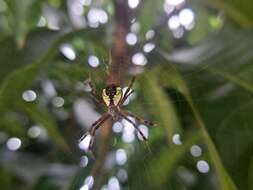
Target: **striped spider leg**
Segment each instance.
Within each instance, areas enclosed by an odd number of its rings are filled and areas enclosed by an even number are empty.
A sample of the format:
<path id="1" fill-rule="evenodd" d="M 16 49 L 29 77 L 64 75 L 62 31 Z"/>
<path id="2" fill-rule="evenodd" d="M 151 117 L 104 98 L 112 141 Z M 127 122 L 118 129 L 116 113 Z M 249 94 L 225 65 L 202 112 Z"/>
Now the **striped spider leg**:
<path id="1" fill-rule="evenodd" d="M 86 133 L 81 137 L 80 141 L 81 141 L 86 137 L 91 134 L 91 137 L 88 148 L 90 150 L 94 141 L 95 132 L 105 121 L 111 117 L 114 121 L 116 121 L 120 119 L 125 119 L 132 124 L 137 131 L 142 137 L 144 141 L 148 140 L 142 132 L 133 121 L 128 118 L 128 116 L 135 118 L 139 123 L 141 123 L 149 125 L 153 125 L 153 123 L 149 121 L 143 119 L 129 112 L 123 111 L 122 112 L 121 107 L 123 104 L 127 99 L 134 91 L 132 88 L 133 85 L 135 80 L 135 77 L 133 77 L 130 82 L 124 94 L 123 95 L 122 88 L 117 85 L 113 84 L 111 84 L 107 85 L 105 89 L 103 89 L 102 93 L 102 97 L 97 96 L 95 88 L 90 79 L 87 82 L 91 88 L 91 93 L 92 95 L 99 104 L 104 106 L 107 108 L 107 112 L 102 115 L 98 120 L 93 123 L 87 133 Z"/>

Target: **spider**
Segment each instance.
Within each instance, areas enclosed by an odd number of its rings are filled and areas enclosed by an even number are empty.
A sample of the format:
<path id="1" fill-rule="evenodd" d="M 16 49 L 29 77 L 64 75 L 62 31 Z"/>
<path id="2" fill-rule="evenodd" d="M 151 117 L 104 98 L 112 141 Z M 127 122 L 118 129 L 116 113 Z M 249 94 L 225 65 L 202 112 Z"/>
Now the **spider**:
<path id="1" fill-rule="evenodd" d="M 90 87 L 91 89 L 91 94 L 93 98 L 94 98 L 96 102 L 106 107 L 107 108 L 107 112 L 105 113 L 97 120 L 92 124 L 87 133 L 84 134 L 80 139 L 81 142 L 86 136 L 90 135 L 91 137 L 88 148 L 88 150 L 90 150 L 93 144 L 94 139 L 96 130 L 108 119 L 111 117 L 113 121 L 117 121 L 121 119 L 124 119 L 131 123 L 146 142 L 147 139 L 140 129 L 137 126 L 133 121 L 128 118 L 128 116 L 132 117 L 138 121 L 139 123 L 146 124 L 152 126 L 153 124 L 152 122 L 141 118 L 141 117 L 135 115 L 130 112 L 121 110 L 121 107 L 127 99 L 134 91 L 132 88 L 133 85 L 135 80 L 135 77 L 133 77 L 130 82 L 124 94 L 121 87 L 114 84 L 111 84 L 107 86 L 102 91 L 102 97 L 97 96 L 97 94 L 94 86 L 90 79 L 86 81 Z"/>

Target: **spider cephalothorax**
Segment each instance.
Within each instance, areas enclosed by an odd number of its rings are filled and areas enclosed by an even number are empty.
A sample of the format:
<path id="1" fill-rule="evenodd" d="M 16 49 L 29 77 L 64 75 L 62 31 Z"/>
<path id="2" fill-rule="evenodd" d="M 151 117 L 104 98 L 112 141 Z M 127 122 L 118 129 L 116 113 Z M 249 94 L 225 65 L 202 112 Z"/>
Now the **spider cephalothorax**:
<path id="1" fill-rule="evenodd" d="M 87 81 L 90 86 L 92 90 L 91 93 L 92 95 L 98 103 L 107 107 L 107 112 L 102 115 L 98 120 L 94 122 L 88 131 L 88 132 L 83 135 L 80 140 L 83 140 L 87 135 L 91 135 L 91 139 L 89 145 L 89 149 L 90 149 L 93 143 L 96 130 L 109 118 L 111 117 L 114 121 L 116 121 L 120 119 L 124 119 L 131 123 L 134 127 L 140 134 L 144 140 L 148 140 L 147 139 L 141 131 L 133 121 L 128 118 L 128 116 L 135 118 L 139 123 L 141 123 L 149 125 L 153 125 L 153 123 L 149 121 L 143 119 L 127 111 L 125 111 L 121 110 L 121 107 L 128 97 L 133 93 L 132 86 L 135 80 L 135 77 L 133 77 L 128 87 L 124 93 L 124 95 L 122 89 L 122 88 L 114 84 L 111 84 L 106 87 L 102 92 L 102 98 L 97 96 L 95 89 L 90 79 Z"/>

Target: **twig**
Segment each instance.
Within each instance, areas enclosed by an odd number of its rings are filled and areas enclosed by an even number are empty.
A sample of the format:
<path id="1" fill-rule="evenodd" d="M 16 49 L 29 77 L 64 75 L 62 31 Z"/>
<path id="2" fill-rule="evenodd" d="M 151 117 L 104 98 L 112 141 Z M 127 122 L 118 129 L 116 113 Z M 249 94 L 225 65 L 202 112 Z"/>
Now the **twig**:
<path id="1" fill-rule="evenodd" d="M 115 20 L 116 28 L 113 46 L 112 51 L 112 63 L 108 77 L 106 82 L 108 86 L 110 84 L 114 84 L 118 85 L 121 84 L 125 77 L 125 71 L 128 67 L 127 54 L 127 46 L 125 41 L 125 37 L 129 29 L 130 21 L 130 11 L 127 4 L 127 1 L 123 0 L 116 0 L 115 3 Z M 104 182 L 105 178 L 106 170 L 105 172 L 104 164 L 106 160 L 107 155 L 110 149 L 110 141 L 111 133 L 112 121 L 107 121 L 101 129 L 101 134 L 98 146 L 98 153 L 96 162 L 92 171 L 92 175 L 94 178 L 94 184 L 92 188 L 94 190 L 100 189 Z"/>

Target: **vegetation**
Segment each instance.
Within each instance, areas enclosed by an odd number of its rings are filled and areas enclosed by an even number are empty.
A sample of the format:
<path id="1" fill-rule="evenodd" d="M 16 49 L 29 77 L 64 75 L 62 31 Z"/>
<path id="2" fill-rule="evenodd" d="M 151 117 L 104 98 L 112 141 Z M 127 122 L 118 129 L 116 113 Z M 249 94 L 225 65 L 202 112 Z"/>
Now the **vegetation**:
<path id="1" fill-rule="evenodd" d="M 47 0 L 43 1 L 23 0 L 0 0 L 0 179 L 0 189 L 47 190 L 64 189 L 68 190 L 107 189 L 111 190 L 124 189 L 134 190 L 147 189 L 232 190 L 253 190 L 253 116 L 253 63 L 252 47 L 253 3 L 249 0 L 205 0 L 201 1 L 167 0 L 127 0 L 98 1 L 94 0 Z M 125 109 L 154 122 L 156 126 L 139 126 L 148 137 L 147 146 L 140 138 L 129 123 L 108 121 L 98 130 L 92 149 L 94 156 L 77 141 L 105 109 L 91 98 L 89 88 L 85 82 L 89 78 L 95 83 L 98 94 L 110 83 L 115 82 L 123 87 L 127 85 L 133 75 L 137 76 L 134 86 L 135 94 L 131 96 Z"/>

